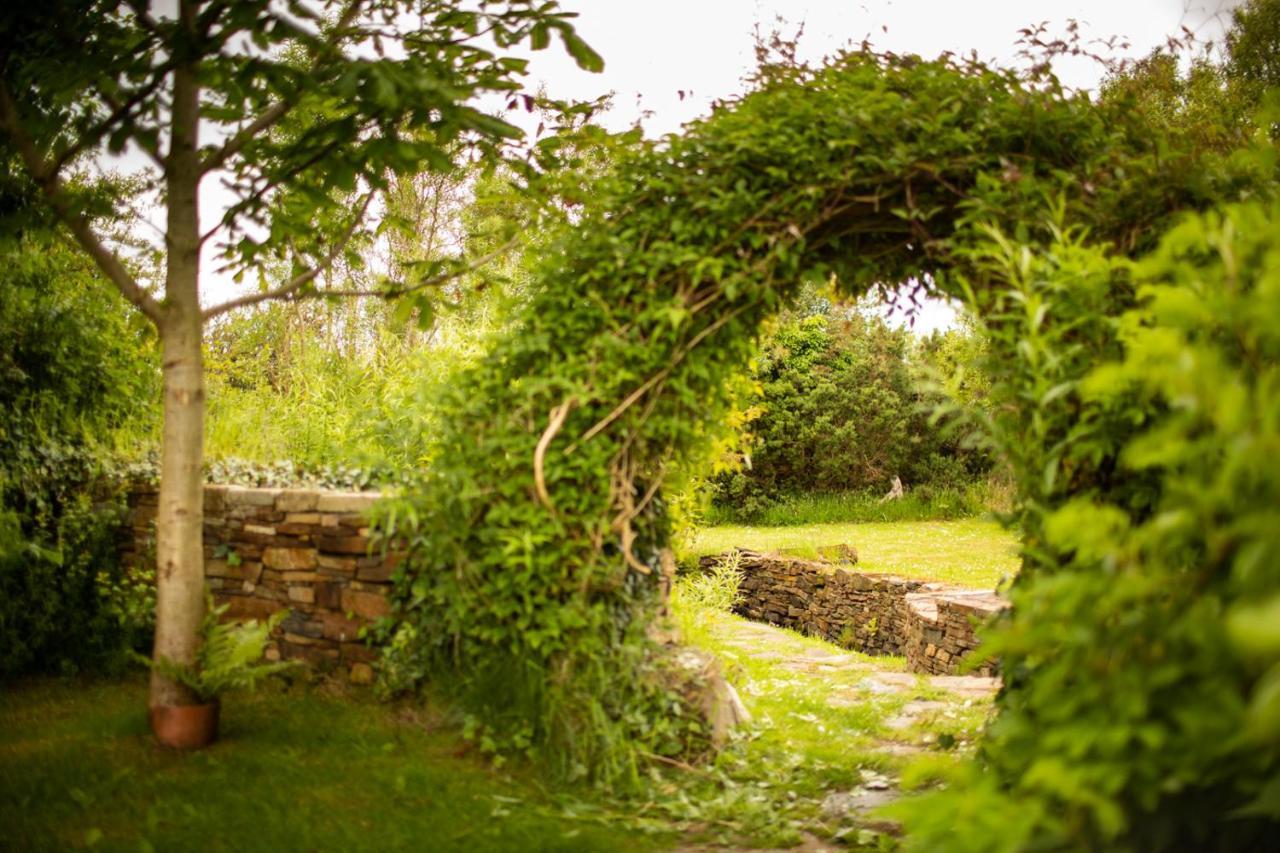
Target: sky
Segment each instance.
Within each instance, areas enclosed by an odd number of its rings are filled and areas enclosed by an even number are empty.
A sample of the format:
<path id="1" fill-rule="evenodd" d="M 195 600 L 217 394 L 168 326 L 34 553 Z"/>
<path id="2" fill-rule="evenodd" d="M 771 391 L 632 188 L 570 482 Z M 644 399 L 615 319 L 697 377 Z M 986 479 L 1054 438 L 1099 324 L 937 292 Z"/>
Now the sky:
<path id="1" fill-rule="evenodd" d="M 604 73 L 581 73 L 563 52 L 551 49 L 534 55 L 531 76 L 555 96 L 585 98 L 616 91 L 614 114 L 608 119 L 620 128 L 630 126 L 644 109 L 654 113 L 644 124 L 648 132 L 659 134 L 677 130 L 682 123 L 708 112 L 712 101 L 742 92 L 742 81 L 754 65 L 754 35 L 757 25 L 766 32 L 775 28 L 788 37 L 803 23 L 800 56 L 813 61 L 867 38 L 876 49 L 934 57 L 946 50 L 963 55 L 975 49 L 980 58 L 1006 65 L 1016 62 L 1018 30 L 1044 21 L 1060 33 L 1071 18 L 1080 21 L 1085 38 L 1126 37 L 1133 46 L 1122 54 L 1141 56 L 1187 25 L 1204 41 L 1220 37 L 1232 3 L 1228 0 L 976 0 L 967 3 L 954 0 L 648 0 L 642 3 L 622 3 L 615 0 L 562 0 L 562 7 L 579 12 L 577 30 L 605 59 Z M 1055 69 L 1064 83 L 1075 88 L 1093 88 L 1099 80 L 1100 68 L 1089 59 L 1059 61 Z"/>
<path id="2" fill-rule="evenodd" d="M 544 87 L 552 97 L 586 99 L 613 92 L 613 107 L 600 121 L 617 131 L 640 123 L 650 137 L 678 131 L 684 123 L 710 112 L 712 103 L 741 93 L 755 61 L 754 32 L 774 30 L 791 37 L 802 24 L 799 57 L 812 61 L 868 38 L 876 49 L 933 57 L 946 50 L 962 55 L 976 49 L 980 58 L 1004 65 L 1018 64 L 1018 29 L 1044 21 L 1053 33 L 1063 32 L 1069 19 L 1079 20 L 1085 39 L 1123 36 L 1132 46 L 1120 55 L 1142 56 L 1187 25 L 1202 42 L 1220 38 L 1231 0 L 996 0 L 754 0 L 560 0 L 563 8 L 578 12 L 577 32 L 605 58 L 602 74 L 582 72 L 558 45 L 530 55 L 530 88 Z M 1091 89 L 1097 86 L 1103 70 L 1090 59 L 1066 59 L 1054 65 L 1061 80 L 1069 87 Z M 947 305 L 931 301 L 915 319 L 916 329 L 924 331 L 950 326 L 954 314 Z M 208 273 L 212 265 L 205 264 L 205 303 L 223 300 L 236 292 L 236 284 Z M 205 186 L 204 222 L 220 217 L 217 187 Z"/>

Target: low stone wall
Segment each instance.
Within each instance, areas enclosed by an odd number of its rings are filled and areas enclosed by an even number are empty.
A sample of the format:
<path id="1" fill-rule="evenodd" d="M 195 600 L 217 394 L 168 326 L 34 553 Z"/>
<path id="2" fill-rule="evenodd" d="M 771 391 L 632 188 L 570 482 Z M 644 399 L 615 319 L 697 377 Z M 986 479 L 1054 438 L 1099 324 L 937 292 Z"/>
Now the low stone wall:
<path id="1" fill-rule="evenodd" d="M 218 604 L 229 604 L 227 618 L 265 618 L 280 610 L 289 610 L 268 648 L 268 658 L 304 660 L 321 670 L 339 672 L 358 683 L 371 681 L 374 653 L 358 638 L 359 629 L 389 612 L 387 594 L 391 575 L 402 554 L 371 554 L 366 514 L 380 495 L 304 489 L 252 488 L 210 485 L 204 489 L 205 576 Z M 129 522 L 121 537 L 121 552 L 127 564 L 154 564 L 154 527 L 159 497 L 153 486 L 137 486 L 129 491 Z"/>
<path id="2" fill-rule="evenodd" d="M 794 629 L 867 654 L 905 656 L 910 671 L 931 674 L 954 674 L 961 660 L 979 645 L 972 625 L 985 620 L 1009 605 L 993 593 L 907 579 L 887 574 L 861 573 L 832 563 L 811 561 L 780 555 L 740 551 L 738 564 L 743 573 L 740 602 L 735 609 L 741 616 Z M 996 663 L 986 662 L 972 672 L 981 675 L 995 675 Z M 706 570 L 724 557 L 703 557 L 701 567 Z"/>

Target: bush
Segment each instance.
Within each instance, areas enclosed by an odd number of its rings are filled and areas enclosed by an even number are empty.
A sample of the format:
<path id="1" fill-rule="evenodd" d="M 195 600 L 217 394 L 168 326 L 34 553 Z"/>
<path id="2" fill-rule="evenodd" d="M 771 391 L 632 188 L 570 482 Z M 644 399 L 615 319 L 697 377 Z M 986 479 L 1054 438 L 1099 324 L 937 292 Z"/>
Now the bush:
<path id="1" fill-rule="evenodd" d="M 144 404 L 156 399 L 157 375 L 148 337 L 132 320 L 121 299 L 99 279 L 88 263 L 51 233 L 14 216 L 0 231 L 0 413 L 0 601 L 0 677 L 33 670 L 64 671 L 118 661 L 122 650 L 145 642 L 151 616 L 147 579 L 127 575 L 115 556 L 115 534 L 123 509 L 122 496 L 102 483 L 115 439 L 125 430 L 146 431 L 151 414 Z M 20 209 L 21 189 L 0 188 L 2 210 Z"/>
<path id="2" fill-rule="evenodd" d="M 1015 516 L 1025 536 L 1025 566 L 1012 590 L 1013 614 L 986 637 L 987 648 L 1002 657 L 1007 685 L 981 753 L 985 772 L 963 772 L 950 788 L 905 809 L 913 845 L 921 849 L 1263 849 L 1280 826 L 1280 621 L 1280 474 L 1280 204 L 1254 201 L 1192 217 L 1167 233 L 1156 252 L 1136 266 L 1066 237 L 1032 257 L 997 235 L 987 259 L 1014 285 L 1007 295 L 986 303 L 993 353 L 993 392 L 1003 414 L 990 423 L 992 440 L 1010 456 L 1020 495 Z M 1003 828 L 997 833 L 967 818 L 976 812 L 991 814 Z"/>
<path id="3" fill-rule="evenodd" d="M 1018 229 L 1036 230 L 1045 198 L 1069 198 L 1061 206 L 1108 238 L 1131 242 L 1218 178 L 1176 137 L 1153 139 L 1149 128 L 1054 87 L 972 65 L 862 54 L 840 56 L 819 70 L 769 66 L 761 72 L 757 91 L 657 145 L 628 135 L 610 170 L 595 180 L 575 220 L 538 258 L 535 293 L 509 334 L 441 391 L 439 451 L 419 481 L 379 507 L 375 525 L 387 541 L 404 541 L 407 554 L 395 573 L 389 658 L 403 688 L 444 685 L 485 745 L 546 760 L 548 770 L 621 788 L 635 784 L 647 753 L 698 755 L 707 742 L 696 710 L 672 695 L 649 624 L 661 610 L 664 570 L 670 563 L 671 516 L 662 490 L 715 440 L 733 402 L 725 389 L 749 357 L 762 324 L 798 299 L 802 284 L 835 280 L 848 293 L 915 278 L 961 289 L 951 271 L 971 264 L 964 251 L 983 233 L 974 225 L 989 215 Z"/>
<path id="4" fill-rule="evenodd" d="M 969 385 L 974 384 L 974 335 L 959 329 L 920 340 L 854 308 L 817 304 L 820 313 L 787 319 L 765 340 L 754 371 L 758 390 L 747 402 L 747 436 L 742 442 L 741 464 L 712 479 L 712 517 L 755 522 L 774 512 L 777 505 L 798 506 L 811 493 L 828 508 L 840 503 L 864 508 L 888 490 L 895 475 L 923 493 L 910 509 L 886 510 L 894 518 L 920 517 L 937 493 L 959 494 L 985 476 L 991 465 L 988 455 L 968 448 L 955 434 L 928 418 L 939 379 L 967 368 Z M 854 521 L 869 515 L 861 510 L 832 520 Z M 954 517 L 953 510 L 943 509 L 941 517 Z M 794 517 L 796 513 L 780 508 L 781 515 Z"/>

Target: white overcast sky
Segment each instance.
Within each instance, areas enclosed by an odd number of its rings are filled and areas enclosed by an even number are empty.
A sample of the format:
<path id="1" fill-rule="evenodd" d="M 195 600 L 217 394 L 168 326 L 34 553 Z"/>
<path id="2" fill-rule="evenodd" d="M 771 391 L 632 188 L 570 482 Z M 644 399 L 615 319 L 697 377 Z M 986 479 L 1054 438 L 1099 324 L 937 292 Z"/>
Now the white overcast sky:
<path id="1" fill-rule="evenodd" d="M 1086 38 L 1125 37 L 1132 45 L 1127 54 L 1141 56 L 1187 25 L 1204 41 L 1220 38 L 1232 0 L 856 0 L 574 0 L 562 0 L 562 8 L 578 12 L 577 32 L 604 57 L 604 72 L 592 75 L 578 69 L 556 42 L 550 49 L 531 55 L 530 88 L 543 85 L 553 97 L 587 99 L 614 92 L 614 108 L 602 120 L 612 129 L 624 129 L 640 120 L 649 136 L 677 131 L 683 123 L 709 112 L 712 102 L 740 93 L 754 63 L 753 35 L 757 27 L 790 35 L 803 23 L 800 56 L 813 61 L 867 37 L 877 49 L 933 57 L 946 50 L 963 55 L 976 49 L 980 57 L 1004 65 L 1016 64 L 1018 29 L 1046 20 L 1054 33 L 1063 31 L 1069 19 L 1079 20 Z M 1092 60 L 1062 60 L 1055 70 L 1067 86 L 1093 89 L 1102 71 Z M 235 292 L 235 284 L 210 274 L 205 265 L 205 302 L 220 301 Z M 949 324 L 951 313 L 944 305 L 930 304 L 915 324 L 924 331 Z M 217 190 L 211 182 L 206 191 L 205 222 L 219 216 Z"/>

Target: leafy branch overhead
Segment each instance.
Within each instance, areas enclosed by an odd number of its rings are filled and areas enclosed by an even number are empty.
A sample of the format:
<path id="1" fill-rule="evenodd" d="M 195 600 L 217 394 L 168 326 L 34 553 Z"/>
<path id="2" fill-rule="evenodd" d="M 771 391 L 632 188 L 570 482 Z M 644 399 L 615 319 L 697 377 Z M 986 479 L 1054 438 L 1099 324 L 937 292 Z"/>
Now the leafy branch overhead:
<path id="1" fill-rule="evenodd" d="M 155 13 L 144 4 L 101 1 L 71 14 L 57 3 L 0 12 L 6 38 L 24 49 L 6 53 L 0 78 L 0 126 L 61 218 L 117 287 L 146 314 L 157 319 L 163 301 L 114 251 L 67 185 L 86 158 L 139 151 L 152 162 L 151 186 L 158 189 L 174 167 L 170 124 L 173 114 L 172 77 L 180 60 L 197 63 L 201 93 L 197 175 L 216 182 L 232 197 L 223 215 L 199 236 L 216 248 L 221 267 L 233 276 L 260 280 L 264 264 L 289 263 L 295 270 L 283 284 L 254 294 L 253 301 L 314 295 L 323 274 L 344 258 L 354 261 L 353 240 L 372 235 L 370 220 L 391 176 L 429 170 L 448 173 L 466 158 L 523 166 L 512 145 L 520 130 L 479 105 L 481 96 L 519 94 L 527 61 L 507 54 L 514 45 L 547 46 L 553 32 L 582 67 L 598 71 L 602 61 L 573 30 L 572 17 L 552 3 L 517 0 L 468 10 L 440 0 L 423 4 L 384 0 L 357 0 L 331 5 L 256 2 L 199 4 L 191 22 Z M 477 264 L 465 258 L 433 277 L 444 281 Z M 377 290 L 376 296 L 393 296 L 422 284 L 402 281 Z M 207 308 L 210 317 L 246 303 L 242 300 Z M 60 60 L 71 53 L 82 57 L 76 64 Z"/>

